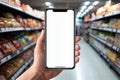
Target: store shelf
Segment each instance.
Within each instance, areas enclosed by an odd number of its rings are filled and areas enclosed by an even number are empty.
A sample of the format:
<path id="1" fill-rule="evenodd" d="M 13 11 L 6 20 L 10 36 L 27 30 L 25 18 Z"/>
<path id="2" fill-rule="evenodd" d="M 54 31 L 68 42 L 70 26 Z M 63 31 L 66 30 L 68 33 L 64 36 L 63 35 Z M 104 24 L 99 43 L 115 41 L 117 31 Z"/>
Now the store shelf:
<path id="1" fill-rule="evenodd" d="M 42 30 L 44 28 L 36 27 L 34 28 L 25 28 L 26 31 L 38 30 Z"/>
<path id="2" fill-rule="evenodd" d="M 7 80 L 14 80 L 26 69 L 29 65 L 30 64 L 32 63 L 33 59 L 33 57 L 31 57 L 28 61 L 23 64 L 12 76 L 13 77 L 11 77 Z"/>
<path id="3" fill-rule="evenodd" d="M 21 31 L 28 31 L 37 30 L 41 30 L 43 29 L 39 27 L 29 28 L 17 27 L 14 27 L 10 28 L 0 28 L 0 33 L 10 32 Z"/>
<path id="4" fill-rule="evenodd" d="M 98 37 L 93 35 L 94 34 L 89 34 L 89 35 L 98 41 L 105 45 L 118 52 L 119 54 L 120 52 L 120 48 L 104 40 Z"/>
<path id="5" fill-rule="evenodd" d="M 18 13 L 25 17 L 27 16 L 38 20 L 43 21 L 41 18 L 37 17 L 36 16 L 31 14 L 24 11 L 20 8 L 9 4 L 3 0 L 0 0 L 0 5 L 1 9 L 5 9 L 4 10 L 6 9 L 7 11 L 11 11 L 10 10 Z"/>
<path id="6" fill-rule="evenodd" d="M 118 29 L 109 28 L 99 27 L 100 28 L 94 27 L 90 27 L 91 29 L 104 31 L 117 33 L 120 33 L 120 30 Z"/>
<path id="7" fill-rule="evenodd" d="M 88 43 L 99 53 L 110 66 L 120 75 L 120 68 L 113 63 L 107 56 L 108 55 L 104 55 L 106 54 L 104 53 L 98 48 L 91 43 Z"/>
<path id="8" fill-rule="evenodd" d="M 30 43 L 24 47 L 19 49 L 13 53 L 10 54 L 1 59 L 0 60 L 0 65 L 1 65 L 6 62 L 18 55 L 25 51 L 37 43 L 35 42 L 31 42 L 33 43 Z"/>
<path id="9" fill-rule="evenodd" d="M 104 15 L 100 17 L 93 19 L 89 19 L 89 21 L 95 21 L 102 20 L 108 18 L 110 18 L 120 15 L 120 11 L 118 11 L 116 12 Z"/>

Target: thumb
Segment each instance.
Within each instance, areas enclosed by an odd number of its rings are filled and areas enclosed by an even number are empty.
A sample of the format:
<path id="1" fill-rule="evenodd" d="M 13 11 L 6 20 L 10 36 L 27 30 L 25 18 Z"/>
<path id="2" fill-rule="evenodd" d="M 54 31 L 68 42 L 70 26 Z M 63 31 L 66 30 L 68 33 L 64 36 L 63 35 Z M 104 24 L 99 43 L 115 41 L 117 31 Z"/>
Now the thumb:
<path id="1" fill-rule="evenodd" d="M 34 65 L 36 69 L 38 69 L 42 70 L 43 69 L 44 61 L 44 44 L 45 36 L 45 32 L 46 31 L 42 30 L 41 34 L 37 40 L 37 41 L 34 51 L 34 60 L 33 65 Z"/>
<path id="2" fill-rule="evenodd" d="M 37 49 L 42 50 L 44 49 L 44 45 L 45 37 L 45 31 L 43 29 L 40 36 L 39 36 L 37 40 L 36 47 Z"/>

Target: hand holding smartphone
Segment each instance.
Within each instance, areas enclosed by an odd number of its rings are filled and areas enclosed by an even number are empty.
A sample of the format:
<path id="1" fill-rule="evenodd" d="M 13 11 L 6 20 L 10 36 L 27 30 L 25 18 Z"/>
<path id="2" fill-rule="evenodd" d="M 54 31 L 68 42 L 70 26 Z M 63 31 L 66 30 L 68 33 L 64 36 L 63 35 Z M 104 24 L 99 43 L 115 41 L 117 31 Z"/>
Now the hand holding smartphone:
<path id="1" fill-rule="evenodd" d="M 75 37 L 74 30 L 75 32 L 74 27 L 75 29 L 74 24 L 74 10 L 64 9 L 49 9 L 47 10 L 46 11 L 46 67 L 49 68 L 57 68 L 70 69 L 74 68 L 75 64 L 75 58 L 74 60 L 75 56 Z"/>

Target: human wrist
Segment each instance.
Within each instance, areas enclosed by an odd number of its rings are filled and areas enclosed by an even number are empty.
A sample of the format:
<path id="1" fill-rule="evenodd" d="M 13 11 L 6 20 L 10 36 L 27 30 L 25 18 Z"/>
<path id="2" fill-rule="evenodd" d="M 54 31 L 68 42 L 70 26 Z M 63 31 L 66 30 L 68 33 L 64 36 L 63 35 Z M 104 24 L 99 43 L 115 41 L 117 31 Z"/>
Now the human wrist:
<path id="1" fill-rule="evenodd" d="M 42 80 L 47 80 L 45 75 L 44 71 L 41 70 L 32 65 L 30 68 L 30 71 L 33 72 L 34 75 L 38 75 L 35 77 L 40 77 L 41 79 Z"/>

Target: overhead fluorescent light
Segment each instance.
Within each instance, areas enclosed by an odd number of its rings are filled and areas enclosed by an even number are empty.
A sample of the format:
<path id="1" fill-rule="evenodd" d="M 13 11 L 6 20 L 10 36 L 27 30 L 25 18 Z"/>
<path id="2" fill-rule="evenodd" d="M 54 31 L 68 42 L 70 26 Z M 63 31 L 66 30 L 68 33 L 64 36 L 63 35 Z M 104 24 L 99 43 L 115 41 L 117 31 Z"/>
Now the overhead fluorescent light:
<path id="1" fill-rule="evenodd" d="M 90 10 L 95 6 L 92 5 L 87 8 Z"/>
<path id="2" fill-rule="evenodd" d="M 89 5 L 90 3 L 90 1 L 87 1 L 83 4 L 85 5 Z"/>
<path id="3" fill-rule="evenodd" d="M 52 4 L 49 2 L 45 2 L 46 7 L 47 6 L 50 6 Z"/>
<path id="4" fill-rule="evenodd" d="M 85 9 L 81 9 L 80 12 L 83 12 L 84 10 Z"/>
<path id="5" fill-rule="evenodd" d="M 76 17 L 79 17 L 81 14 L 81 12 L 78 12 Z"/>
<path id="6" fill-rule="evenodd" d="M 87 6 L 82 6 L 81 10 L 82 8 L 83 10 L 87 8 Z"/>
<path id="7" fill-rule="evenodd" d="M 100 1 L 95 1 L 94 0 L 93 5 L 97 5 L 99 2 Z"/>
<path id="8" fill-rule="evenodd" d="M 53 6 L 49 6 L 49 8 L 55 8 Z"/>

